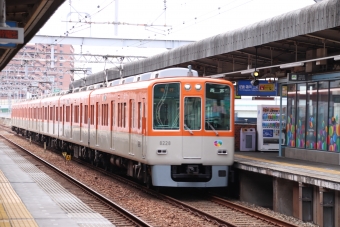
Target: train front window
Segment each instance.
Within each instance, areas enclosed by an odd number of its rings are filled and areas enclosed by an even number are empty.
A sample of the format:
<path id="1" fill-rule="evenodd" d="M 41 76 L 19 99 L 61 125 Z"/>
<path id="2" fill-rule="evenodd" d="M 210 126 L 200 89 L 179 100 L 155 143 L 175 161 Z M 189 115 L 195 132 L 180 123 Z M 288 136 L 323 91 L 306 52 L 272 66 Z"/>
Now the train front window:
<path id="1" fill-rule="evenodd" d="M 184 129 L 187 130 L 200 130 L 201 128 L 201 98 L 199 97 L 186 97 L 184 100 Z"/>
<path id="2" fill-rule="evenodd" d="M 214 84 L 206 83 L 205 118 L 205 130 L 209 131 L 222 130 L 230 130 L 230 111 L 231 103 L 230 94 L 231 90 L 228 85 L 220 84 Z"/>
<path id="3" fill-rule="evenodd" d="M 180 110 L 179 112 L 180 100 L 180 83 L 171 83 L 167 84 L 158 84 L 154 86 L 153 93 L 153 130 L 179 130 L 179 116 Z"/>

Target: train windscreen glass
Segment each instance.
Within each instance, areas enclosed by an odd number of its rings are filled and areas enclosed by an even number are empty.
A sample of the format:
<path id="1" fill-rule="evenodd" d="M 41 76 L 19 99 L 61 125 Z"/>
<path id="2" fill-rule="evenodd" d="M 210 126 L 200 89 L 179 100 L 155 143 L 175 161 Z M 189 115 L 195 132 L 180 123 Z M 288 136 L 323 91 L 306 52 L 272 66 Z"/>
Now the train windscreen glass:
<path id="1" fill-rule="evenodd" d="M 179 112 L 180 100 L 180 83 L 171 83 L 167 84 L 158 84 L 154 86 L 153 93 L 153 130 L 179 130 L 179 116 L 180 110 Z"/>
<path id="2" fill-rule="evenodd" d="M 201 98 L 199 97 L 185 97 L 184 102 L 184 129 L 187 130 L 201 130 Z"/>
<path id="3" fill-rule="evenodd" d="M 209 130 L 213 131 L 218 130 L 230 130 L 230 107 L 231 102 L 230 95 L 231 90 L 229 86 L 224 84 L 218 84 L 206 83 L 205 112 L 205 130 Z"/>

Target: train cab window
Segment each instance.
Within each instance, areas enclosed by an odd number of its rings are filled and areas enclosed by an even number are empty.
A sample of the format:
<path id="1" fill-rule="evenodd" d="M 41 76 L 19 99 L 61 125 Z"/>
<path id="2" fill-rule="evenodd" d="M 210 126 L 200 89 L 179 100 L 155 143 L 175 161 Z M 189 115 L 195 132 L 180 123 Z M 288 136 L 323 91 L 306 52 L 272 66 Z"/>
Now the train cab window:
<path id="1" fill-rule="evenodd" d="M 202 111 L 201 102 L 201 98 L 199 97 L 185 97 L 184 102 L 184 129 L 187 130 L 201 130 L 201 109 Z"/>
<path id="2" fill-rule="evenodd" d="M 216 84 L 206 83 L 205 118 L 205 130 L 209 131 L 222 130 L 230 130 L 230 115 L 231 97 L 230 99 L 231 90 L 228 85 L 220 84 Z"/>
<path id="3" fill-rule="evenodd" d="M 170 83 L 166 84 L 155 84 L 153 91 L 153 130 L 178 130 L 179 128 L 180 110 L 179 112 L 180 96 L 180 83 Z"/>

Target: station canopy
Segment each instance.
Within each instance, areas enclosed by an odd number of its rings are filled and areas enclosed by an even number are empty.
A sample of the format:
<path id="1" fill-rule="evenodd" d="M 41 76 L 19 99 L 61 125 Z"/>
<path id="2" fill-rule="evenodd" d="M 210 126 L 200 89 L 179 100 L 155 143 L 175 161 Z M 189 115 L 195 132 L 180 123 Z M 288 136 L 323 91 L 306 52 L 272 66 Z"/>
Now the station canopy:
<path id="1" fill-rule="evenodd" d="M 130 76 L 171 67 L 186 67 L 190 64 L 193 69 L 198 71 L 200 76 L 209 76 L 214 75 L 234 81 L 245 79 L 250 79 L 252 70 L 256 67 L 260 74 L 260 78 L 274 77 L 279 78 L 287 77 L 287 72 L 299 72 L 313 74 L 340 71 L 340 31 L 340 0 L 325 0 L 318 3 L 275 17 L 232 31 L 224 33 L 184 46 L 138 61 L 123 65 L 122 77 Z M 116 70 L 112 72 L 115 78 L 120 78 L 120 72 Z"/>

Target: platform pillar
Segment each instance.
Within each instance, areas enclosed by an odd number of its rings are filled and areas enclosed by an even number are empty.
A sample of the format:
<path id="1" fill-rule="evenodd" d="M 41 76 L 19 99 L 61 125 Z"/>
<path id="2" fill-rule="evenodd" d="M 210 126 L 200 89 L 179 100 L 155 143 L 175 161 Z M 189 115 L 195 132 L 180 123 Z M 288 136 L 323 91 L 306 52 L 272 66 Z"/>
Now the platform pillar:
<path id="1" fill-rule="evenodd" d="M 295 182 L 279 178 L 274 177 L 273 180 L 273 211 L 278 212 L 289 216 L 293 216 L 293 202 L 294 204 L 293 197 L 293 190 Z"/>
<path id="2" fill-rule="evenodd" d="M 324 193 L 323 187 L 317 187 L 315 191 L 315 202 L 314 207 L 317 209 L 315 209 L 313 221 L 321 227 L 323 227 L 323 191 Z"/>
<path id="3" fill-rule="evenodd" d="M 297 183 L 294 183 L 293 188 L 293 215 L 294 217 L 299 219 L 302 220 L 302 188 L 303 186 L 301 182 Z"/>

